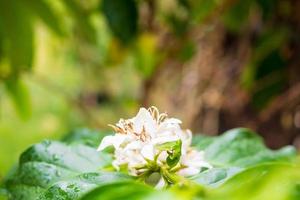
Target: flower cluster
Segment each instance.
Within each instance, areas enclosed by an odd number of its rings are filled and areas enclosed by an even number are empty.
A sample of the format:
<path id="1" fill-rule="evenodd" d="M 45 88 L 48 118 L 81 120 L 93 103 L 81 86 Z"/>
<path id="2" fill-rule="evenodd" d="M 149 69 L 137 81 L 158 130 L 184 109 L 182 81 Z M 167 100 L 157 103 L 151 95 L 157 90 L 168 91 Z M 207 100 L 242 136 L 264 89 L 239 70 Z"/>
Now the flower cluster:
<path id="1" fill-rule="evenodd" d="M 201 171 L 202 168 L 211 168 L 210 164 L 204 160 L 204 152 L 193 149 L 191 145 L 192 134 L 190 130 L 184 130 L 180 128 L 181 121 L 175 118 L 168 118 L 167 113 L 160 113 L 156 107 L 150 107 L 149 109 L 141 108 L 135 117 L 127 120 L 122 119 L 115 125 L 111 125 L 114 129 L 115 135 L 104 137 L 98 149 L 100 151 L 109 146 L 114 146 L 114 158 L 113 165 L 115 169 L 119 170 L 125 166 L 129 173 L 134 176 L 138 176 L 150 170 L 164 168 L 168 169 L 176 174 L 183 176 L 189 176 L 197 174 Z"/>

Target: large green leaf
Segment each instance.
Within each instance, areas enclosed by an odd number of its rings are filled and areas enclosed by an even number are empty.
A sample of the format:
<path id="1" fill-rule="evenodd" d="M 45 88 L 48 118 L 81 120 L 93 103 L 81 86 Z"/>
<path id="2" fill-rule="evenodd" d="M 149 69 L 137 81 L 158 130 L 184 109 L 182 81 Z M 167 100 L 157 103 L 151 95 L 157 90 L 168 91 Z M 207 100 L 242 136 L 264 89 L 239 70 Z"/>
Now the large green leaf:
<path id="1" fill-rule="evenodd" d="M 217 137 L 197 136 L 194 138 L 193 145 L 200 150 L 204 150 L 206 159 L 215 167 L 201 173 L 191 178 L 195 181 L 203 185 L 213 187 L 217 187 L 221 185 L 233 176 L 246 169 L 249 167 L 262 163 L 269 163 L 288 162 L 295 159 L 296 155 L 296 151 L 295 148 L 288 146 L 278 150 L 277 151 L 268 149 L 264 144 L 262 139 L 256 134 L 249 129 L 241 128 L 233 129 L 226 132 L 222 135 Z"/>
<path id="2" fill-rule="evenodd" d="M 8 177 L 5 185 L 9 194 L 10 199 L 16 200 L 39 199 L 75 199 L 97 186 L 118 181 L 130 179 L 127 175 L 114 172 L 107 172 L 101 169 L 111 164 L 111 158 L 108 154 L 97 152 L 96 149 L 79 143 L 72 143 L 68 145 L 62 142 L 50 141 L 47 140 L 33 146 L 28 149 L 21 155 L 17 169 Z"/>
<path id="3" fill-rule="evenodd" d="M 104 136 L 111 132 L 107 131 L 105 132 L 103 131 L 92 130 L 90 129 L 84 128 L 80 128 L 72 131 L 63 138 L 62 141 L 68 144 L 76 143 L 81 144 L 82 144 L 93 147 L 97 147 Z"/>
<path id="4" fill-rule="evenodd" d="M 218 188 L 212 190 L 207 193 L 207 197 L 204 199 L 211 200 L 229 200 L 262 200 L 266 199 L 279 200 L 296 200 L 300 198 L 300 169 L 299 165 L 283 164 L 276 164 L 266 164 L 260 165 L 250 168 L 228 180 L 225 184 Z"/>
<path id="5" fill-rule="evenodd" d="M 213 165 L 223 167 L 247 167 L 266 162 L 287 161 L 295 157 L 296 155 L 296 151 L 294 147 L 288 146 L 278 150 L 271 150 L 267 148 L 264 144 L 262 139 L 257 134 L 250 130 L 245 128 L 238 128 L 227 131 L 219 137 L 211 138 L 203 138 L 203 140 L 200 139 L 199 143 L 194 145 L 200 150 L 204 150 L 205 152 L 206 159 L 208 159 Z"/>
<path id="6" fill-rule="evenodd" d="M 242 168 L 234 167 L 230 167 L 226 168 L 213 168 L 205 171 L 193 177 L 192 176 L 192 180 L 202 185 L 208 186 L 211 187 L 217 187 L 223 184 L 224 183 L 233 176 L 243 170 Z"/>
<path id="7" fill-rule="evenodd" d="M 246 193 L 251 194 L 248 199 L 268 199 L 269 193 L 275 191 L 271 199 L 280 200 L 294 200 L 299 199 L 300 189 L 299 163 L 295 160 L 295 150 L 289 147 L 276 151 L 267 149 L 260 138 L 248 129 L 233 129 L 218 137 L 196 136 L 194 142 L 195 147 L 201 150 L 205 150 L 207 158 L 215 167 L 204 171 L 193 177 L 183 185 L 177 185 L 166 190 L 156 190 L 122 173 L 108 171 L 111 164 L 112 158 L 110 154 L 96 151 L 96 146 L 103 134 L 85 129 L 79 129 L 64 137 L 63 142 L 46 140 L 29 148 L 21 155 L 18 166 L 14 169 L 6 179 L 4 186 L 6 190 L 1 190 L 3 195 L 7 193 L 10 200 L 74 200 L 78 199 L 87 200 L 112 200 L 117 199 L 128 200 L 181 199 L 188 200 L 192 199 L 213 200 L 229 199 L 243 200 Z M 164 144 L 163 149 L 178 147 L 177 142 Z"/>
<path id="8" fill-rule="evenodd" d="M 102 186 L 99 187 L 82 198 L 82 200 L 114 200 L 118 199 L 127 200 L 137 200 L 144 199 L 151 194 L 152 190 L 151 188 L 145 185 L 140 184 L 133 182 L 125 182 L 123 183 L 118 183 Z"/>
<path id="9" fill-rule="evenodd" d="M 109 184 L 104 186 L 100 186 L 93 191 L 84 196 L 81 200 L 120 200 L 155 200 L 159 199 L 164 200 L 170 199 L 175 200 L 187 200 L 191 199 L 192 195 L 188 193 L 180 193 L 180 189 L 177 188 L 173 190 L 156 190 L 146 185 L 143 185 L 139 183 L 133 182 L 121 182 L 117 183 Z M 190 189 L 185 188 L 185 191 L 189 191 Z"/>
<path id="10" fill-rule="evenodd" d="M 43 200 L 49 200 L 56 199 L 69 200 L 78 199 L 88 192 L 99 186 L 104 186 L 111 183 L 117 182 L 121 182 L 129 179 L 129 177 L 123 174 L 112 172 L 97 172 L 99 173 L 93 172 L 95 173 L 84 173 L 78 176 L 58 182 L 54 184 L 43 193 L 39 198 Z"/>

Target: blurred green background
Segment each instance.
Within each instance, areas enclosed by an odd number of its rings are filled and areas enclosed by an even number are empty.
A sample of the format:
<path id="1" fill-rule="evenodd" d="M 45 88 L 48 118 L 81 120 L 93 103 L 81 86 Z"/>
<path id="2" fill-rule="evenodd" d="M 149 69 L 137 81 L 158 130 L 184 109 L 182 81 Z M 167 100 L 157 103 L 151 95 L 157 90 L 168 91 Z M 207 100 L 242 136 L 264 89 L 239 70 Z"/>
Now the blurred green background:
<path id="1" fill-rule="evenodd" d="M 183 120 L 185 126 L 196 132 L 215 135 L 227 129 L 240 126 L 251 128 L 261 133 L 270 148 L 277 148 L 287 144 L 292 144 L 299 148 L 300 144 L 299 130 L 300 126 L 300 19 L 299 11 L 300 3 L 296 0 L 93 0 L 61 0 L 57 1 L 43 0 L 0 0 L 0 179 L 16 161 L 19 155 L 26 147 L 45 138 L 59 138 L 76 127 L 88 127 L 98 129 L 107 129 L 107 124 L 114 123 L 121 117 L 126 118 L 134 115 L 139 107 L 153 105 Z"/>

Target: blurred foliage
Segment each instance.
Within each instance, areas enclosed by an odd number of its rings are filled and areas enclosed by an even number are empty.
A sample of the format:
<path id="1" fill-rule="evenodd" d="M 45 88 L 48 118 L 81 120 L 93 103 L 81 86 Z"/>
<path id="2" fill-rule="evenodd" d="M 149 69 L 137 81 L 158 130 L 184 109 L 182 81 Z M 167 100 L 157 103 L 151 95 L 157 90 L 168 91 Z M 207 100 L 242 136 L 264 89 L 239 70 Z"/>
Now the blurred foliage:
<path id="1" fill-rule="evenodd" d="M 292 9 L 294 1 L 290 0 L 170 0 L 166 1 L 144 0 L 93 0 L 89 1 L 71 0 L 54 1 L 46 0 L 0 0 L 0 114 L 0 180 L 17 158 L 19 154 L 27 146 L 44 138 L 57 138 L 74 127 L 86 126 L 106 128 L 106 124 L 114 122 L 121 116 L 130 116 L 143 101 L 143 96 L 152 78 L 157 75 L 165 61 L 178 59 L 183 63 L 188 63 L 196 54 L 200 47 L 190 38 L 194 31 L 204 27 L 204 32 L 209 33 L 217 22 L 223 25 L 227 35 L 235 39 L 250 35 L 252 39 L 250 45 L 250 56 L 242 67 L 239 83 L 251 98 L 251 105 L 260 111 L 288 87 L 287 69 L 291 59 L 289 48 L 290 44 L 299 42 L 299 31 L 294 27 Z M 171 45 L 165 45 L 170 40 Z"/>
<path id="2" fill-rule="evenodd" d="M 253 54 L 241 77 L 242 83 L 248 91 L 253 94 L 253 103 L 257 108 L 261 108 L 273 97 L 278 94 L 284 89 L 287 82 L 284 72 L 287 60 L 282 54 L 283 44 L 293 39 L 293 30 L 285 25 L 285 21 L 277 23 L 277 31 L 274 30 L 273 24 L 276 19 L 278 7 L 284 5 L 278 1 L 269 0 L 265 1 L 258 0 L 236 1 L 207 1 L 177 0 L 160 3 L 155 10 L 155 1 L 112 0 L 82 2 L 75 0 L 66 0 L 55 3 L 45 0 L 39 1 L 33 0 L 19 1 L 15 0 L 7 2 L 3 0 L 1 4 L 0 32 L 1 50 L 1 80 L 6 83 L 8 92 L 15 103 L 20 115 L 24 118 L 30 114 L 30 98 L 26 91 L 26 86 L 18 80 L 24 72 L 32 69 L 35 52 L 35 44 L 37 21 L 41 21 L 59 36 L 67 38 L 77 46 L 73 56 L 74 62 L 78 62 L 82 65 L 91 65 L 95 67 L 102 65 L 124 65 L 129 62 L 134 65 L 145 79 L 149 78 L 153 72 L 161 56 L 156 50 L 158 40 L 147 29 L 147 25 L 142 26 L 144 22 L 139 16 L 138 7 L 148 5 L 151 12 L 159 11 L 151 14 L 161 16 L 162 24 L 167 24 L 176 35 L 184 35 L 198 23 L 202 23 L 218 11 L 225 26 L 231 34 L 240 35 L 248 28 L 251 18 L 251 13 L 258 12 L 262 13 L 264 26 L 255 33 L 256 37 L 253 48 Z M 177 55 L 185 61 L 192 57 L 194 50 L 192 43 L 188 42 Z M 99 30 L 99 23 L 100 13 L 105 17 L 107 25 L 115 38 L 106 30 Z M 290 2 L 285 0 L 284 9 L 280 9 L 283 13 L 282 19 L 290 14 Z M 271 75 L 277 76 L 270 82 L 262 80 Z M 131 46 L 133 39 L 135 44 Z M 259 83 L 259 89 L 255 89 Z"/>

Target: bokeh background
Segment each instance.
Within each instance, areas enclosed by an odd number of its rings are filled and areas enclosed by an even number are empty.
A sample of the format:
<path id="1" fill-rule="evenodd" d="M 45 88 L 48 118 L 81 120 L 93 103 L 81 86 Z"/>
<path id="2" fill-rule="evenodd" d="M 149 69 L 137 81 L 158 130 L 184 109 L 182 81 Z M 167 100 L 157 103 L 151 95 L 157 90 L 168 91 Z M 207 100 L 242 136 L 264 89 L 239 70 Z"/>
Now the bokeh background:
<path id="1" fill-rule="evenodd" d="M 121 117 L 125 118 L 133 116 L 140 106 L 155 105 L 161 110 L 182 119 L 184 127 L 192 129 L 194 133 L 216 135 L 235 127 L 249 127 L 263 136 L 267 145 L 273 149 L 289 144 L 300 146 L 300 1 L 294 0 L 57 0 L 0 0 L 0 180 L 17 160 L 18 156 L 27 146 L 46 138 L 57 139 L 77 127 L 87 127 L 95 129 L 108 129 L 107 124 L 116 122 Z"/>

